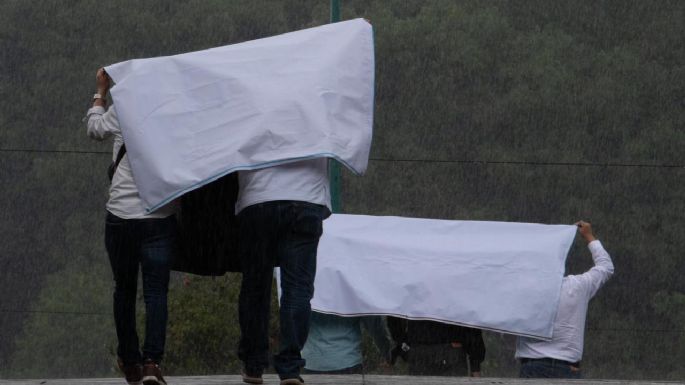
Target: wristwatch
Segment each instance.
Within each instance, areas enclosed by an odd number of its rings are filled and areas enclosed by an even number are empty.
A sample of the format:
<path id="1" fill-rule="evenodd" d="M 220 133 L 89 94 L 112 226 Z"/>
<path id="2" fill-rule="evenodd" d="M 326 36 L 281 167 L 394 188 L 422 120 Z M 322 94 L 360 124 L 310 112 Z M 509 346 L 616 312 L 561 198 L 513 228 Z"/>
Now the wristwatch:
<path id="1" fill-rule="evenodd" d="M 102 99 L 103 101 L 107 101 L 106 100 L 101 94 L 97 93 L 96 92 L 93 96 L 93 100 Z"/>

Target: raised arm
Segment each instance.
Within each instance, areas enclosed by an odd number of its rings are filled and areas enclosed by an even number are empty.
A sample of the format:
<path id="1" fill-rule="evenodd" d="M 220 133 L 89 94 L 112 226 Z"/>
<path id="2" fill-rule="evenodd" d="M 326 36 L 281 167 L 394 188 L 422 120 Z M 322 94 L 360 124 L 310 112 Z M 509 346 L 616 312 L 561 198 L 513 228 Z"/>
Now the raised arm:
<path id="1" fill-rule="evenodd" d="M 579 229 L 579 232 L 588 243 L 588 248 L 590 249 L 595 266 L 585 273 L 575 277 L 581 282 L 589 298 L 593 297 L 596 293 L 609 279 L 613 275 L 614 269 L 613 263 L 609 255 L 600 242 L 594 235 L 592 229 L 591 224 L 583 221 L 576 223 Z"/>
<path id="2" fill-rule="evenodd" d="M 107 102 L 105 98 L 110 86 L 110 81 L 108 76 L 102 67 L 96 72 L 96 86 L 97 92 L 94 98 L 92 107 L 87 111 L 87 133 L 90 138 L 96 140 L 101 141 L 120 131 L 119 124 L 115 109 L 110 107 L 109 110 L 105 110 Z"/>

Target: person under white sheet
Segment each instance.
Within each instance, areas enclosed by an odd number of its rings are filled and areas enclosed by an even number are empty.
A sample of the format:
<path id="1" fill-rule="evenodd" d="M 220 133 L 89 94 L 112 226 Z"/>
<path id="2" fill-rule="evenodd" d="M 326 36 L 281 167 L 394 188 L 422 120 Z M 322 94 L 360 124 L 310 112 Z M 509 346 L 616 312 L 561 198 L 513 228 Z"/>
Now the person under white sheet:
<path id="1" fill-rule="evenodd" d="M 545 341 L 527 337 L 518 337 L 515 357 L 521 361 L 520 378 L 581 378 L 580 362 L 583 352 L 585 322 L 589 302 L 597 292 L 609 279 L 613 275 L 614 267 L 611 258 L 602 245 L 594 236 L 590 223 L 581 221 L 577 223 L 579 233 L 587 242 L 595 265 L 588 271 L 580 275 L 570 275 L 563 278 L 561 295 L 554 325 L 552 341 Z"/>

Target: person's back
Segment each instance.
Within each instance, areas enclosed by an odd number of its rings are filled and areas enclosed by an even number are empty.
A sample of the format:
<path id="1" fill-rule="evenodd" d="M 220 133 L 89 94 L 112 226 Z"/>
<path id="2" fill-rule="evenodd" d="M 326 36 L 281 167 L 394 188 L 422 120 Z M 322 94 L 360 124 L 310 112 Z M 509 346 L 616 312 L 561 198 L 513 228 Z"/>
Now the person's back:
<path id="1" fill-rule="evenodd" d="M 107 110 L 105 96 L 110 86 L 110 79 L 101 68 L 96 75 L 98 93 L 94 95 L 93 105 L 87 112 L 87 134 L 91 139 L 100 141 L 113 137 L 113 163 L 105 223 L 105 245 L 112 269 L 115 285 L 113 299 L 113 310 L 118 341 L 117 354 L 118 364 L 129 384 L 165 384 L 160 367 L 164 355 L 167 321 L 167 296 L 171 261 L 176 248 L 177 231 L 175 213 L 178 208 L 177 202 L 173 202 L 151 213 L 146 212 L 142 203 L 125 148 L 117 113 L 113 105 Z M 136 303 L 138 270 L 142 271 L 143 290 L 145 301 L 145 339 L 141 350 L 136 329 Z"/>
<path id="2" fill-rule="evenodd" d="M 362 373 L 362 326 L 369 333 L 384 359 L 387 361 L 392 343 L 385 324 L 385 317 L 379 316 L 351 317 L 344 317 L 316 312 L 312 312 L 309 334 L 301 355 L 306 361 L 305 369 L 309 372 L 315 373 L 340 374 Z"/>
<path id="3" fill-rule="evenodd" d="M 243 209 L 256 204 L 273 201 L 300 201 L 330 207 L 330 199 L 328 169 L 328 158 L 318 158 L 295 162 L 277 166 L 255 170 L 238 172 L 239 182 L 239 192 L 236 204 L 236 214 L 240 213 Z"/>
<path id="4" fill-rule="evenodd" d="M 323 220 L 330 215 L 330 199 L 328 173 L 328 158 L 316 158 L 250 171 L 238 171 L 239 191 L 235 209 L 239 227 L 239 251 L 243 276 L 239 304 L 239 316 L 241 332 L 238 355 L 243 362 L 243 382 L 261 384 L 263 371 L 269 365 L 268 352 L 268 323 L 273 266 L 280 265 L 282 294 L 280 302 L 280 345 L 273 361 L 282 385 L 298 385 L 303 383 L 299 373 L 305 362 L 300 353 L 307 338 L 316 270 L 316 257 L 319 239 L 323 231 Z"/>
<path id="5" fill-rule="evenodd" d="M 588 242 L 588 246 L 592 254 L 595 266 L 583 274 L 579 275 L 570 275 L 563 278 L 557 314 L 555 320 L 552 340 L 547 341 L 526 337 L 519 337 L 517 341 L 516 358 L 522 360 L 521 377 L 575 377 L 580 376 L 580 363 L 583 352 L 585 323 L 589 301 L 612 275 L 614 270 L 613 264 L 609 255 L 604 249 L 600 241 L 595 239 L 589 224 L 584 222 L 579 222 L 579 230 Z"/>
<path id="6" fill-rule="evenodd" d="M 133 172 L 127 155 L 123 155 L 120 160 L 113 174 L 109 190 L 109 198 L 106 205 L 107 211 L 120 218 L 127 219 L 137 219 L 166 218 L 178 212 L 178 204 L 175 200 L 151 213 L 146 212 L 133 177 Z M 115 161 L 123 147 L 123 139 L 115 105 L 110 106 L 107 110 L 103 105 L 95 105 L 87 111 L 87 135 L 94 140 L 100 141 L 113 137 L 113 161 Z"/>

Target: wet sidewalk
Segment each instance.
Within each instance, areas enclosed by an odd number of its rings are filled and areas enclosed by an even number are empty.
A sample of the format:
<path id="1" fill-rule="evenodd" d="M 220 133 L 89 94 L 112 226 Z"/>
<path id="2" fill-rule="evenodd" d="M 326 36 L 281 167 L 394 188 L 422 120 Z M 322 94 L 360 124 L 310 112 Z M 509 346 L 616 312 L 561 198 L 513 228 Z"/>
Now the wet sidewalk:
<path id="1" fill-rule="evenodd" d="M 582 385 L 639 385 L 664 384 L 685 384 L 685 382 L 612 380 L 527 380 L 511 378 L 475 378 L 398 376 L 368 375 L 364 376 L 358 375 L 305 375 L 305 385 L 404 385 L 446 385 L 473 384 L 477 385 L 540 384 L 561 385 L 565 384 Z M 99 379 L 42 379 L 20 380 L 0 380 L 0 385 L 125 385 L 125 381 L 121 378 L 103 378 Z M 166 377 L 168 385 L 243 385 L 239 375 L 223 375 L 221 376 L 200 376 Z M 276 375 L 264 375 L 264 385 L 278 385 L 279 381 Z"/>

